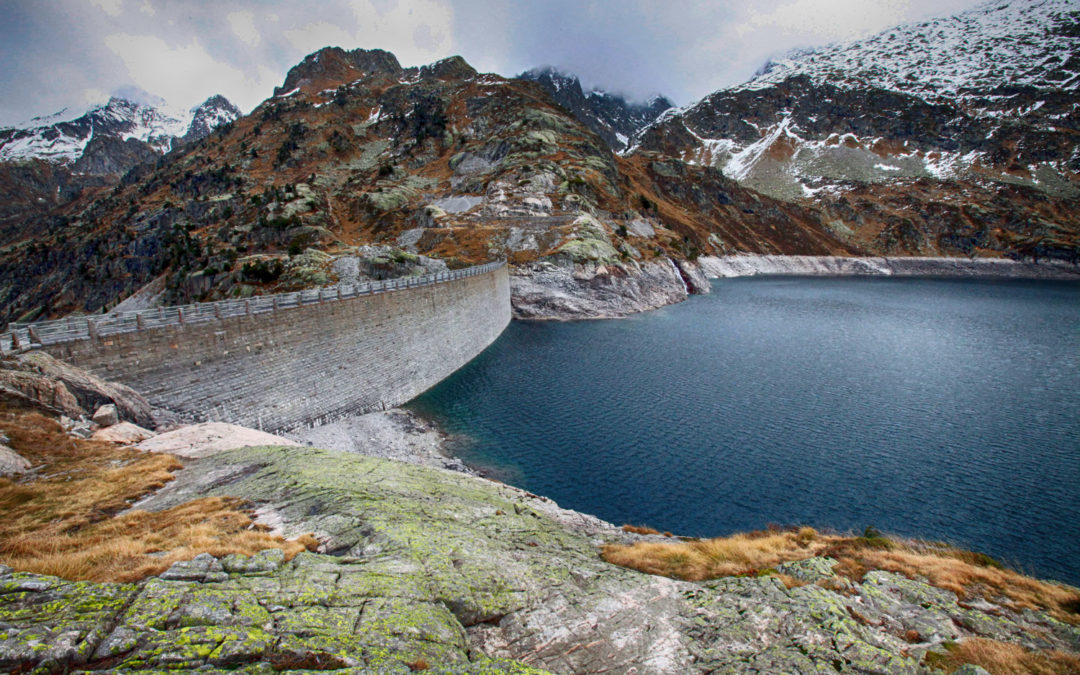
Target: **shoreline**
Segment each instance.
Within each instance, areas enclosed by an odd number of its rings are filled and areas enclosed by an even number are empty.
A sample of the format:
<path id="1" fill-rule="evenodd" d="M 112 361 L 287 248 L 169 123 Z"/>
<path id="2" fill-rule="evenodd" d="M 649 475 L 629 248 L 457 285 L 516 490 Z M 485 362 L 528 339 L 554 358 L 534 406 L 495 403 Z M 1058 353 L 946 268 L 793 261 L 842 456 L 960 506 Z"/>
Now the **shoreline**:
<path id="1" fill-rule="evenodd" d="M 729 278 L 764 275 L 783 276 L 877 276 L 1004 279 L 1060 280 L 1080 281 L 1080 266 L 1055 260 L 1038 263 L 992 258 L 904 257 L 860 257 L 739 254 L 728 256 L 702 256 L 696 261 L 709 278 Z"/>
<path id="2" fill-rule="evenodd" d="M 329 423 L 285 431 L 278 434 L 301 445 L 386 459 L 447 470 L 482 477 L 482 472 L 450 453 L 447 446 L 450 436 L 434 419 L 398 406 L 388 410 L 356 415 L 349 415 Z"/>

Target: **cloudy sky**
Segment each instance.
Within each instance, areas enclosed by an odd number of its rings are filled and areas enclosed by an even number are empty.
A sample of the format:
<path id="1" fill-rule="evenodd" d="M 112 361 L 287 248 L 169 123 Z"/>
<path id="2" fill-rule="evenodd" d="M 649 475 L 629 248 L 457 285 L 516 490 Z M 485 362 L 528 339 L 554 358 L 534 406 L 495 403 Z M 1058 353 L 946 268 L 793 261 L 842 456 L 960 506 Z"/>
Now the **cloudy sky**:
<path id="1" fill-rule="evenodd" d="M 0 0 L 0 125 L 15 123 L 69 106 L 80 110 L 113 94 L 163 99 L 175 107 L 192 107 L 214 93 L 222 93 L 247 112 L 272 93 L 290 67 L 321 46 L 381 48 L 393 51 L 404 65 L 419 65 L 458 53 L 481 71 L 512 75 L 538 65 L 552 65 L 577 73 L 586 84 L 640 98 L 661 92 L 683 105 L 719 88 L 744 81 L 768 58 L 799 46 L 813 46 L 853 38 L 911 20 L 952 13 L 978 4 L 979 0 L 333 0 L 298 2 L 294 0 Z"/>

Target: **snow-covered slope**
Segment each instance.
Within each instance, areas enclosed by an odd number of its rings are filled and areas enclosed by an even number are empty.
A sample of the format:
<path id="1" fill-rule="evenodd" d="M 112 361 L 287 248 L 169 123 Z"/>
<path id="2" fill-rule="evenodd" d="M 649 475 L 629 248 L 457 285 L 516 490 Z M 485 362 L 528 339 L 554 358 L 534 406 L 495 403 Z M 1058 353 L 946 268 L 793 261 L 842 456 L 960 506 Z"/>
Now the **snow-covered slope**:
<path id="1" fill-rule="evenodd" d="M 0 161 L 40 159 L 63 164 L 73 164 L 81 158 L 87 146 L 96 135 L 122 141 L 135 140 L 146 144 L 159 153 L 167 152 L 180 139 L 188 141 L 200 138 L 216 127 L 239 117 L 240 112 L 223 97 L 215 96 L 192 110 L 170 110 L 114 97 L 106 103 L 75 114 L 66 109 L 50 116 L 35 118 L 22 125 L 0 129 Z"/>
<path id="2" fill-rule="evenodd" d="M 812 81 L 852 88 L 876 88 L 915 95 L 929 102 L 960 102 L 976 113 L 982 112 L 986 96 L 1004 84 L 1073 91 L 1080 87 L 1080 25 L 1080 4 L 1075 0 L 994 0 L 957 15 L 893 28 L 868 38 L 812 51 L 800 51 L 792 57 L 767 64 L 760 75 L 731 91 L 754 90 L 775 85 L 793 75 L 808 75 Z"/>
<path id="3" fill-rule="evenodd" d="M 1080 100 L 1080 3 L 1075 0 L 994 0 L 957 15 L 898 27 L 864 39 L 815 50 L 803 50 L 767 65 L 748 83 L 716 92 L 690 107 L 666 113 L 641 135 L 640 148 L 674 154 L 692 162 L 712 165 L 753 188 L 787 199 L 835 195 L 851 182 L 887 182 L 901 177 L 1006 181 L 1034 186 L 1054 194 L 1075 194 L 1080 163 Z"/>

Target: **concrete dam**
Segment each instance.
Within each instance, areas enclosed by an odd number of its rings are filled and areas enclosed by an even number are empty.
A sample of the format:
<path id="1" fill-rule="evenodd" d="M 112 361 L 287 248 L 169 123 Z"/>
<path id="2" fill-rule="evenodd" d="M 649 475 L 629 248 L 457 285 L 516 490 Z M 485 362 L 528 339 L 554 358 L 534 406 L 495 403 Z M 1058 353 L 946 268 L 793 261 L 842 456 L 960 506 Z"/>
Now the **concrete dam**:
<path id="1" fill-rule="evenodd" d="M 507 265 L 501 262 L 420 277 L 334 287 L 237 300 L 17 325 L 0 339 L 3 350 L 38 348 L 95 374 L 133 387 L 156 405 L 194 419 L 230 422 L 273 432 L 400 405 L 427 390 L 475 357 L 497 338 L 512 319 Z"/>

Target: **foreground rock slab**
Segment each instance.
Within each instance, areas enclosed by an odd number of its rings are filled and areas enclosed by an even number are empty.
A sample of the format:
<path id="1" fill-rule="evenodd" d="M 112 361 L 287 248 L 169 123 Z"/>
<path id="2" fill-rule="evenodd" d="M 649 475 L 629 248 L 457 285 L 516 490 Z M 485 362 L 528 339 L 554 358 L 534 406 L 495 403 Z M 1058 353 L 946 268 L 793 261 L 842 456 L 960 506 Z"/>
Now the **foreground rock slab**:
<path id="1" fill-rule="evenodd" d="M 154 432 L 143 428 L 128 422 L 121 422 L 99 430 L 90 435 L 92 440 L 113 442 L 125 444 L 131 444 L 139 442 L 155 436 Z"/>
<path id="2" fill-rule="evenodd" d="M 1034 612 L 1016 612 L 991 603 L 961 604 L 951 593 L 892 574 L 872 571 L 860 585 L 835 580 L 828 558 L 789 564 L 783 571 L 794 578 L 832 582 L 842 593 L 814 584 L 788 589 L 775 577 L 725 579 L 701 584 L 650 576 L 608 564 L 598 556 L 598 544 L 636 538 L 588 515 L 564 510 L 542 497 L 470 475 L 356 455 L 301 447 L 266 447 L 229 450 L 186 461 L 175 482 L 139 506 L 155 510 L 201 496 L 227 495 L 249 499 L 288 536 L 315 531 L 323 553 L 305 553 L 286 563 L 280 551 L 266 551 L 252 558 L 200 556 L 139 584 L 89 584 L 0 570 L 0 669 L 114 669 L 125 672 L 208 669 L 259 672 L 334 669 L 350 672 L 406 673 L 419 664 L 439 673 L 532 672 L 583 673 L 805 672 L 922 673 L 921 656 L 947 641 L 978 635 L 1042 648 L 1080 649 L 1080 630 Z"/>
<path id="3" fill-rule="evenodd" d="M 143 441 L 137 446 L 140 450 L 172 454 L 183 457 L 194 458 L 212 455 L 229 449 L 266 445 L 284 446 L 297 445 L 295 441 L 279 436 L 241 426 L 225 423 L 210 422 L 185 426 Z"/>

